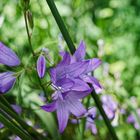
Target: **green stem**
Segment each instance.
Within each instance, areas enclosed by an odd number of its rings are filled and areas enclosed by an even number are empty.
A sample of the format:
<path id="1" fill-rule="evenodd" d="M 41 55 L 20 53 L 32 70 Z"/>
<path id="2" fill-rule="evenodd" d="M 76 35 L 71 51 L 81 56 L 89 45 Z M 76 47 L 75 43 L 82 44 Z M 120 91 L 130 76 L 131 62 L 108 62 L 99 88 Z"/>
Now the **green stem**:
<path id="1" fill-rule="evenodd" d="M 111 135 L 113 140 L 118 140 L 118 138 L 114 130 L 114 129 L 111 124 L 103 108 L 102 109 L 102 105 L 99 99 L 99 98 L 96 93 L 94 89 L 92 93 L 91 94 L 91 95 L 95 102 L 97 107 L 98 107 L 99 110 L 102 116 L 109 131 Z"/>
<path id="2" fill-rule="evenodd" d="M 17 120 L 12 119 L 10 115 L 9 117 L 9 114 L 5 113 L 5 110 L 4 112 L 1 108 L 0 110 L 0 114 L 3 116 L 13 124 L 13 125 L 17 127 L 17 130 L 18 128 L 20 132 L 21 130 L 22 134 L 23 134 L 30 138 L 31 140 L 31 137 L 26 130 L 23 129 L 16 121 Z"/>
<path id="3" fill-rule="evenodd" d="M 57 23 L 57 25 L 58 25 L 61 32 L 67 44 L 70 49 L 71 54 L 73 54 L 75 51 L 75 47 L 70 36 L 68 31 L 67 30 L 61 17 L 59 13 L 53 0 L 46 0 L 53 15 Z"/>
<path id="4" fill-rule="evenodd" d="M 27 124 L 21 119 L 20 118 L 16 112 L 14 111 L 5 98 L 1 95 L 0 98 L 0 107 L 2 110 L 6 112 L 20 124 L 33 138 L 39 140 L 45 140 L 45 137 L 43 136 L 32 128 L 32 127 Z"/>
<path id="5" fill-rule="evenodd" d="M 24 140 L 28 140 L 26 139 L 31 140 L 31 138 L 22 131 L 13 123 L 12 119 L 8 118 L 7 120 L 7 115 L 6 117 L 0 109 L 0 120 L 3 124 L 9 128 L 11 128 L 9 129 L 18 135 L 18 136 Z"/>
<path id="6" fill-rule="evenodd" d="M 29 45 L 30 45 L 31 52 L 33 56 L 34 63 L 36 64 L 35 53 L 32 46 L 31 39 L 31 35 L 30 35 L 27 21 L 26 11 L 24 11 L 24 16 L 26 29 L 28 38 Z M 47 93 L 43 85 L 42 86 L 42 82 L 39 77 L 37 73 L 38 72 L 36 72 L 38 80 L 39 83 L 42 89 L 45 94 L 46 98 L 48 99 Z"/>
<path id="7" fill-rule="evenodd" d="M 61 17 L 54 2 L 54 0 L 46 0 L 51 11 L 57 23 L 60 30 L 61 31 L 64 38 L 67 43 L 69 49 L 72 55 L 73 53 L 74 55 L 75 50 L 76 50 L 74 45 L 69 34 Z M 114 130 L 114 129 L 111 124 L 102 107 L 102 105 L 98 97 L 98 96 L 95 91 L 91 93 L 92 97 L 94 100 L 104 120 L 109 131 L 111 135 L 113 140 L 118 140 L 117 136 Z"/>

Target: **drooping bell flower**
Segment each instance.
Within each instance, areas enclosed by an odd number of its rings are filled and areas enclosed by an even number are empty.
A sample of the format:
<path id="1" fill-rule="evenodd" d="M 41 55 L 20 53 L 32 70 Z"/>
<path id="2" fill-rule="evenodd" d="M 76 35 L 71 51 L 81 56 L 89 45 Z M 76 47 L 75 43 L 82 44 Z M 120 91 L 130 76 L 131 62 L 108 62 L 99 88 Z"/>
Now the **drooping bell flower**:
<path id="1" fill-rule="evenodd" d="M 0 64 L 3 64 L 9 66 L 16 66 L 20 65 L 20 61 L 18 57 L 15 53 L 16 52 L 14 52 L 9 48 L 6 46 L 1 42 L 0 43 Z"/>
<path id="2" fill-rule="evenodd" d="M 37 61 L 37 69 L 38 75 L 41 79 L 42 78 L 45 76 L 46 66 L 46 61 L 44 56 L 42 55 L 40 55 Z"/>
<path id="3" fill-rule="evenodd" d="M 13 86 L 15 84 L 16 78 L 14 75 L 16 73 L 12 72 L 2 72 L 4 73 L 0 73 L 0 94 L 2 94 L 8 92 Z"/>

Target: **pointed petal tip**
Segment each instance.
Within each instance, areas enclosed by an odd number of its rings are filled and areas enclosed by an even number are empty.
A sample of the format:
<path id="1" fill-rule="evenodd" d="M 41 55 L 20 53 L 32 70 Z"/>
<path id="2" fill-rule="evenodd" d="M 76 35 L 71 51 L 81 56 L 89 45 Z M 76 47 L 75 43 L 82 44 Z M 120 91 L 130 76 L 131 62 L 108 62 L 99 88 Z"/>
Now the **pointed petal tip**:
<path id="1" fill-rule="evenodd" d="M 21 62 L 20 61 L 20 60 L 16 54 L 13 50 L 9 48 L 1 42 L 0 43 L 0 63 L 8 66 L 19 66 Z"/>
<path id="2" fill-rule="evenodd" d="M 0 82 L 1 80 L 0 85 L 0 94 L 2 94 L 7 93 L 11 88 L 12 90 L 12 88 L 14 85 L 16 81 L 16 77 L 12 75 L 15 73 L 11 72 L 2 72 L 4 73 L 0 73 Z"/>
<path id="3" fill-rule="evenodd" d="M 55 101 L 53 102 L 39 107 L 41 108 L 41 109 L 47 112 L 52 112 L 56 110 L 56 102 Z"/>

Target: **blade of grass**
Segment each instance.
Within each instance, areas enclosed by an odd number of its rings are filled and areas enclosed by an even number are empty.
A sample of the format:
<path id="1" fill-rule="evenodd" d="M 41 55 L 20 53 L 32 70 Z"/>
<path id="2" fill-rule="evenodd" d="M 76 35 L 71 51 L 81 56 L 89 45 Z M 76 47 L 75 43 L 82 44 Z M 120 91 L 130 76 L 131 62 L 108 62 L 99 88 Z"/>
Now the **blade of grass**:
<path id="1" fill-rule="evenodd" d="M 6 112 L 12 117 L 26 130 L 34 139 L 39 140 L 45 140 L 46 138 L 42 135 L 36 131 L 33 129 L 35 128 L 33 128 L 23 121 L 18 115 L 12 108 L 5 98 L 2 96 L 0 96 L 0 108 L 4 111 Z M 4 103 L 6 104 L 3 104 Z"/>
<path id="2" fill-rule="evenodd" d="M 6 126 L 14 133 L 18 135 L 21 139 L 25 140 L 29 139 L 27 140 L 31 140 L 31 138 L 27 135 L 23 132 L 25 131 L 21 131 L 21 129 L 18 129 L 20 128 L 16 126 L 15 123 L 13 123 L 12 119 L 8 118 L 5 114 L 4 116 L 4 112 L 3 114 L 1 110 L 0 111 L 0 122 L 1 122 Z"/>

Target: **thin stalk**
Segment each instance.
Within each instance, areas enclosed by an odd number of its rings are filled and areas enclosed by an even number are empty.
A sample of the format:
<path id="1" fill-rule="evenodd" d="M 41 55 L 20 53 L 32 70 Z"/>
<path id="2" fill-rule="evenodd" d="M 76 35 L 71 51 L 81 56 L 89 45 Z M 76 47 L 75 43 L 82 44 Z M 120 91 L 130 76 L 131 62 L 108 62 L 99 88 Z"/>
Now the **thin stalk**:
<path id="1" fill-rule="evenodd" d="M 113 140 L 118 140 L 118 138 L 114 130 L 114 129 L 111 124 L 103 108 L 102 109 L 102 105 L 99 99 L 99 98 L 96 93 L 94 89 L 92 93 L 91 94 L 91 95 L 95 102 L 97 107 L 98 107 L 99 110 L 102 116 L 109 131 L 111 135 Z"/>
<path id="2" fill-rule="evenodd" d="M 20 118 L 17 113 L 13 110 L 7 101 L 4 97 L 0 96 L 0 108 L 7 113 L 19 123 L 32 137 L 37 140 L 45 140 L 45 137 L 43 136 L 32 128 L 32 127 L 27 124 L 21 119 Z M 4 103 L 6 104 L 3 104 Z"/>
<path id="3" fill-rule="evenodd" d="M 61 31 L 64 38 L 66 42 L 71 53 L 72 54 L 74 54 L 75 50 L 76 50 L 74 45 L 68 32 L 62 19 L 60 15 L 54 2 L 54 0 L 46 0 L 46 2 L 47 2 L 50 9 L 55 19 L 60 30 Z M 102 105 L 98 97 L 98 96 L 95 91 L 91 93 L 92 97 L 94 100 L 96 104 L 96 105 L 100 112 L 103 118 L 113 140 L 118 140 L 117 136 L 114 130 L 114 129 L 111 124 L 102 107 Z"/>
<path id="4" fill-rule="evenodd" d="M 75 47 L 70 36 L 68 31 L 67 30 L 66 26 L 65 26 L 63 21 L 60 15 L 54 2 L 54 0 L 46 0 L 53 15 L 55 19 L 55 21 L 56 21 L 59 28 L 62 33 L 63 36 L 67 44 L 70 49 L 71 54 L 73 54 L 75 51 Z"/>
<path id="5" fill-rule="evenodd" d="M 10 130 L 17 134 L 21 139 L 25 140 L 29 139 L 27 140 L 31 140 L 31 138 L 23 133 L 18 127 L 13 124 L 10 120 L 6 119 L 6 117 L 1 114 L 3 113 L 0 113 L 0 120 L 3 124 L 9 128 L 10 128 Z"/>
<path id="6" fill-rule="evenodd" d="M 21 127 L 20 126 L 15 120 L 11 118 L 12 117 L 8 115 L 10 114 L 4 113 L 6 112 L 1 109 L 0 110 L 0 114 L 8 120 L 14 125 L 18 128 L 16 129 L 20 129 L 18 130 L 21 131 L 23 135 L 24 135 L 30 138 L 28 139 L 31 139 L 31 137 L 27 132 L 26 130 L 25 130 Z"/>
<path id="7" fill-rule="evenodd" d="M 36 64 L 35 53 L 32 46 L 31 39 L 31 35 L 30 35 L 27 21 L 26 11 L 24 11 L 24 17 L 26 29 L 28 38 L 28 40 L 30 47 L 31 52 L 33 56 L 34 63 Z M 41 81 L 37 73 L 38 72 L 36 72 L 39 83 L 42 89 L 45 94 L 45 95 L 48 100 L 48 97 L 45 89 L 44 86 L 43 86 Z"/>

